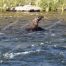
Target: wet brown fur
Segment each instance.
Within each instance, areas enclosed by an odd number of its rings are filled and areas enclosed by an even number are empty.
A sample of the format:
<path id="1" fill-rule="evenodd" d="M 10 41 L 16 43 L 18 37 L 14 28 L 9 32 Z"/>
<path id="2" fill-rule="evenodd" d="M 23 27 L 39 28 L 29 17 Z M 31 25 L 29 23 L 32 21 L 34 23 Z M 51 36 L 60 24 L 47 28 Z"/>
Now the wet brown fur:
<path id="1" fill-rule="evenodd" d="M 38 16 L 37 18 L 33 19 L 33 21 L 26 26 L 26 30 L 29 31 L 35 31 L 42 30 L 41 26 L 40 28 L 39 26 L 40 20 L 44 17 L 42 16 Z"/>

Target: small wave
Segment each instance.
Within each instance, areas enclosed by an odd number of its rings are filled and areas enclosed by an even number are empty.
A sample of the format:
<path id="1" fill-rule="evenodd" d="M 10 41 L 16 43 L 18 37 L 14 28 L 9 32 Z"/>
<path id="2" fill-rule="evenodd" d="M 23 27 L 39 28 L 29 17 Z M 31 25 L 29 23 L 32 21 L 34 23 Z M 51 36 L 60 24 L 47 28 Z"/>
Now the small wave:
<path id="1" fill-rule="evenodd" d="M 32 53 L 35 53 L 36 51 L 40 51 L 38 50 L 34 51 L 28 51 L 15 53 L 7 53 L 3 54 L 4 58 L 11 59 L 12 59 L 16 56 L 20 55 L 24 55 Z"/>
<path id="2" fill-rule="evenodd" d="M 52 33 L 51 36 L 56 36 L 56 34 L 54 33 Z"/>
<path id="3" fill-rule="evenodd" d="M 61 21 L 58 21 L 54 23 L 53 24 L 46 28 L 44 29 L 49 29 L 55 26 L 56 26 L 56 25 L 61 23 Z"/>
<path id="4" fill-rule="evenodd" d="M 0 32 L 0 35 L 4 35 L 5 34 Z"/>

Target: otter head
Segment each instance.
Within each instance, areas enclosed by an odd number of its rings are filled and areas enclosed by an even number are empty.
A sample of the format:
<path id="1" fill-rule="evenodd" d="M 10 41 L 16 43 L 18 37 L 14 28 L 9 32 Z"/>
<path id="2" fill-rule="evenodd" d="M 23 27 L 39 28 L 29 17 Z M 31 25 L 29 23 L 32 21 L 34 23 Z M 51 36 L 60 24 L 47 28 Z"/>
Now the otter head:
<path id="1" fill-rule="evenodd" d="M 36 19 L 37 23 L 39 23 L 39 21 L 43 18 L 45 17 L 41 16 L 38 16 Z"/>
<path id="2" fill-rule="evenodd" d="M 34 27 L 38 27 L 39 23 L 39 22 L 43 17 L 44 16 L 39 16 L 32 21 L 32 25 L 30 26 Z"/>
<path id="3" fill-rule="evenodd" d="M 37 17 L 32 21 L 39 23 L 38 22 L 43 18 L 45 18 L 43 16 L 39 16 Z"/>

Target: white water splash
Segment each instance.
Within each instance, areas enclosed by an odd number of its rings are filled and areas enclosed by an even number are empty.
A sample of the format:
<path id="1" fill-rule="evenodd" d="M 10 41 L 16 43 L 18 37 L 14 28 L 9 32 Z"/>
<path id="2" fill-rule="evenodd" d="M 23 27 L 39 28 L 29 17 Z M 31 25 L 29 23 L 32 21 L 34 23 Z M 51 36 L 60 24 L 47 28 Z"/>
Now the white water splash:
<path id="1" fill-rule="evenodd" d="M 3 60 L 0 60 L 0 63 L 3 63 Z"/>
<path id="2" fill-rule="evenodd" d="M 44 45 L 43 41 L 42 43 L 41 41 L 40 45 Z"/>
<path id="3" fill-rule="evenodd" d="M 34 52 L 36 51 L 24 51 L 26 52 L 22 52 L 14 53 L 7 53 L 3 54 L 4 58 L 12 59 L 16 56 L 20 55 L 24 55 L 29 54 Z"/>
<path id="4" fill-rule="evenodd" d="M 53 37 L 57 35 L 53 33 L 50 35 L 53 36 Z"/>
<path id="5" fill-rule="evenodd" d="M 0 32 L 0 35 L 4 35 L 5 34 Z"/>

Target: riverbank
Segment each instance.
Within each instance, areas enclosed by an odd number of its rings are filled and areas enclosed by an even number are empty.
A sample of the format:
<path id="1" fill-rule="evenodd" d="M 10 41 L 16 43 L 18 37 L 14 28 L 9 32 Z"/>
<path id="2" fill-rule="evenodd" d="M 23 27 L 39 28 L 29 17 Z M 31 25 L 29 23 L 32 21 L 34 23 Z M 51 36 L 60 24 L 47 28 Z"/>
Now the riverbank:
<path id="1" fill-rule="evenodd" d="M 4 18 L 8 17 L 15 18 L 23 17 L 25 18 L 29 18 L 32 19 L 29 17 L 35 17 L 39 15 L 42 15 L 49 19 L 57 19 L 55 18 L 60 19 L 61 19 L 61 18 L 65 20 L 66 20 L 66 10 L 62 15 L 61 12 L 47 12 L 49 13 L 45 12 L 0 12 L 0 18 L 3 17 Z"/>

